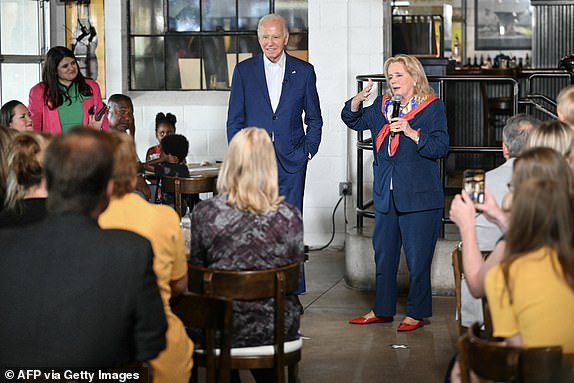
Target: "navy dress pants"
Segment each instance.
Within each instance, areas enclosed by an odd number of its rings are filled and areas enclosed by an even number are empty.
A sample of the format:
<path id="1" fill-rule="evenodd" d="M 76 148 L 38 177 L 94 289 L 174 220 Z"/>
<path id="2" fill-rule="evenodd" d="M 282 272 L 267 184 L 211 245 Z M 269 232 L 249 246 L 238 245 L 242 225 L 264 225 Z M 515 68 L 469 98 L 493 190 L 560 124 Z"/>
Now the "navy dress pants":
<path id="1" fill-rule="evenodd" d="M 301 213 L 303 212 L 303 197 L 305 184 L 306 166 L 305 166 L 299 171 L 295 173 L 288 173 L 278 161 L 279 190 L 279 194 L 285 197 L 285 201 L 298 208 Z M 305 275 L 304 265 L 301 263 L 300 274 L 300 281 L 299 286 L 295 294 L 302 294 L 306 292 Z"/>
<path id="2" fill-rule="evenodd" d="M 432 316 L 432 300 L 430 274 L 433 255 L 440 230 L 443 209 L 436 209 L 414 212 L 402 213 L 397 210 L 394 201 L 391 190 L 389 213 L 375 212 L 375 227 L 373 236 L 376 270 L 376 299 L 373 311 L 378 316 L 394 316 L 396 312 L 397 288 L 397 274 L 401 251 L 403 246 L 409 273 L 409 289 L 406 310 L 406 315 L 416 319 L 420 319 Z"/>

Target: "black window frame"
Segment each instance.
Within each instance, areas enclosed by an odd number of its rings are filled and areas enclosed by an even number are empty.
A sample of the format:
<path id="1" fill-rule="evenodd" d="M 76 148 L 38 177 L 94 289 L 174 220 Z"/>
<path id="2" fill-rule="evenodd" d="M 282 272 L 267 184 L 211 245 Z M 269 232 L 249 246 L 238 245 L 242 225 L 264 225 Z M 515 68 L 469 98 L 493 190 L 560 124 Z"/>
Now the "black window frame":
<path id="1" fill-rule="evenodd" d="M 239 5 L 242 0 L 235 0 L 235 24 L 233 30 L 215 31 L 202 31 L 204 23 L 202 5 L 202 1 L 199 0 L 199 21 L 200 31 L 169 31 L 169 21 L 163 21 L 163 33 L 152 33 L 148 34 L 136 33 L 132 33 L 132 0 L 127 0 L 127 13 L 128 39 L 127 43 L 128 51 L 128 89 L 131 91 L 208 91 L 212 90 L 225 91 L 229 91 L 230 87 L 218 87 L 214 89 L 209 86 L 207 76 L 204 70 L 204 44 L 206 38 L 216 38 L 231 37 L 234 43 L 234 50 L 236 57 L 236 63 L 238 62 L 240 53 L 239 42 L 241 38 L 249 37 L 253 37 L 257 40 L 257 29 L 238 30 L 239 18 Z M 200 74 L 200 89 L 178 88 L 168 87 L 168 76 L 169 66 L 165 58 L 168 57 L 168 44 L 167 40 L 171 38 L 198 38 L 199 42 Z M 136 87 L 132 77 L 135 75 L 134 62 L 134 38 L 163 38 L 163 87 L 144 86 Z M 305 30 L 290 32 L 290 35 L 301 35 L 305 37 L 305 43 L 307 43 L 308 37 L 308 28 L 303 29 Z M 168 0 L 162 0 L 164 20 L 168 19 Z M 274 13 L 276 0 L 269 0 L 269 13 Z M 252 54 L 256 54 L 261 52 L 260 48 Z M 229 77 L 228 84 L 232 81 Z"/>

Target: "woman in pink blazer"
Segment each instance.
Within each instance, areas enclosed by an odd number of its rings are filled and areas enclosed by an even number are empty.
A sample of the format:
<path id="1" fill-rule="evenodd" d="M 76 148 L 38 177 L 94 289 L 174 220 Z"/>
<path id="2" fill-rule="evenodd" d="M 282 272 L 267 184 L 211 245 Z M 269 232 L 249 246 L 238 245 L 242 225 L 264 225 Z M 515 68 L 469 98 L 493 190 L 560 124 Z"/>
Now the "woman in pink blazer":
<path id="1" fill-rule="evenodd" d="M 97 112 L 106 107 L 102 101 L 100 89 L 96 82 L 83 76 L 78 67 L 76 57 L 70 49 L 62 46 L 54 46 L 47 52 L 42 74 L 42 81 L 34 86 L 29 92 L 29 108 L 34 125 L 34 130 L 52 134 L 60 134 L 65 133 L 72 128 L 79 125 L 96 129 L 109 130 L 109 124 L 105 113 L 100 117 Z"/>

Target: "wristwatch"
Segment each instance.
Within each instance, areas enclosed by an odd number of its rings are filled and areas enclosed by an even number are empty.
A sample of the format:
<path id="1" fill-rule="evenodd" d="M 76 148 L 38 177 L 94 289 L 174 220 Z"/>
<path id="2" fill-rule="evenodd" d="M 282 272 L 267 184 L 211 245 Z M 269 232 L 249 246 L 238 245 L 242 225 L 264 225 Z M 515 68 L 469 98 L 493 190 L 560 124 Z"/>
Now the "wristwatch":
<path id="1" fill-rule="evenodd" d="M 420 138 L 418 133 L 417 131 L 417 135 L 413 137 L 413 141 L 416 142 L 414 143 L 418 145 L 419 141 L 419 137 Z"/>

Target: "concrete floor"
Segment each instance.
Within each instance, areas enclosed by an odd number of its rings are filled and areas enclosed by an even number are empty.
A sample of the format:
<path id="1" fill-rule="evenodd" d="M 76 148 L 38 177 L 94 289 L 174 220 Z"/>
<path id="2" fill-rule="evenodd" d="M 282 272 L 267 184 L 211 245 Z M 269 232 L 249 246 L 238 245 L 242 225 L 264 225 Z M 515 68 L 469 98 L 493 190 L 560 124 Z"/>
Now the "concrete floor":
<path id="1" fill-rule="evenodd" d="M 306 266 L 307 294 L 300 297 L 305 310 L 301 323 L 301 331 L 304 337 L 302 360 L 299 365 L 299 376 L 302 383 L 315 383 L 412 382 L 442 382 L 450 359 L 454 353 L 457 334 L 455 318 L 455 297 L 433 297 L 433 316 L 422 329 L 406 333 L 397 333 L 396 328 L 404 315 L 405 296 L 400 298 L 394 323 L 363 325 L 348 325 L 348 320 L 368 312 L 374 302 L 374 293 L 354 290 L 347 287 L 344 281 L 344 251 L 327 250 L 310 253 Z M 393 345 L 405 346 L 405 348 L 392 348 Z"/>

